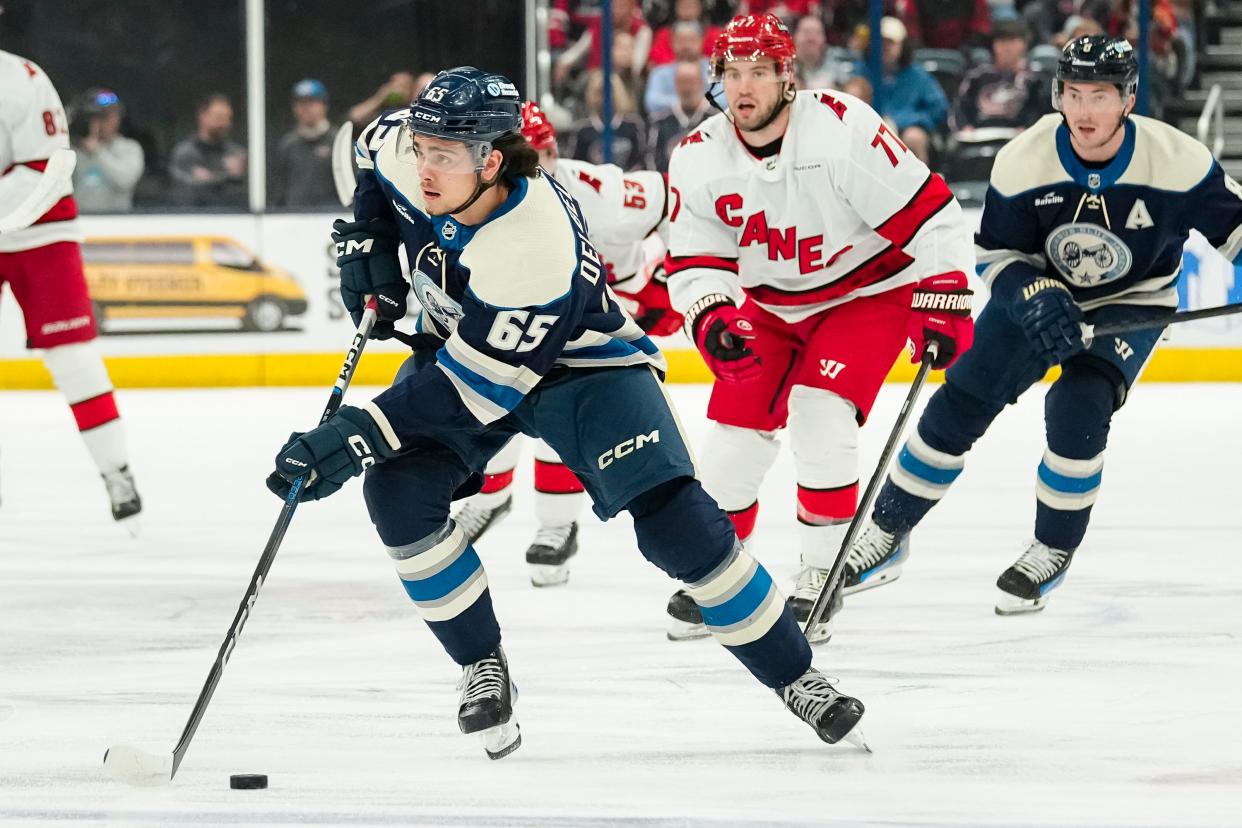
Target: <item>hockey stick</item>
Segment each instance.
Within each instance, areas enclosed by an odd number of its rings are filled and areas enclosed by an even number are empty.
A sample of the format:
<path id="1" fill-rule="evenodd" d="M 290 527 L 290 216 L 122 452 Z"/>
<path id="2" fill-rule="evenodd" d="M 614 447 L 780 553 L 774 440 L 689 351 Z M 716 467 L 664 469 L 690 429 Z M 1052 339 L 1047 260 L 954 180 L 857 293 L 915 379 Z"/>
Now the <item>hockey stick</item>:
<path id="1" fill-rule="evenodd" d="M 0 235 L 25 229 L 37 222 L 62 197 L 61 190 L 70 180 L 76 164 L 76 154 L 70 149 L 58 149 L 50 155 L 37 183 L 16 208 L 0 218 Z"/>
<path id="2" fill-rule="evenodd" d="M 338 130 L 334 137 L 332 148 L 332 171 L 335 188 L 342 206 L 349 207 L 353 204 L 354 191 L 356 185 L 353 158 L 354 153 L 352 132 L 354 124 L 347 120 Z"/>
<path id="3" fill-rule="evenodd" d="M 135 747 L 121 745 L 110 747 L 103 758 L 104 769 L 116 780 L 132 785 L 155 786 L 170 783 L 181 764 L 226 666 L 294 515 L 306 478 L 300 476 L 293 483 L 237 612 L 176 746 L 171 754 L 152 754 Z M 339 409 L 376 318 L 375 300 L 371 298 L 366 308 L 319 422 L 323 424 Z"/>
<path id="4" fill-rule="evenodd" d="M 831 597 L 842 575 L 848 551 L 854 542 L 865 516 L 869 513 L 880 484 L 886 473 L 896 446 L 902 435 L 937 354 L 936 343 L 930 343 L 924 353 L 919 369 L 902 406 L 898 417 L 846 534 L 828 577 L 813 605 L 804 628 L 804 633 L 809 633 L 821 620 L 831 601 Z"/>
<path id="5" fill-rule="evenodd" d="M 1088 343 L 1095 337 L 1119 334 L 1210 318 L 1235 314 L 1242 311 L 1242 302 L 1191 311 L 1169 313 L 1161 317 L 1134 318 L 1095 326 L 1083 324 L 1083 340 Z"/>

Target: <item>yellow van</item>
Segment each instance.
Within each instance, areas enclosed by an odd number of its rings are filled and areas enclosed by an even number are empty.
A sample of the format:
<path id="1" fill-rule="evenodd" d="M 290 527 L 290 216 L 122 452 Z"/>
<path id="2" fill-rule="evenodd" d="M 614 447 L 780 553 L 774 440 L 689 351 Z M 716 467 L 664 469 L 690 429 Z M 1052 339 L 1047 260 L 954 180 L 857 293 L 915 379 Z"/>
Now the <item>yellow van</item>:
<path id="1" fill-rule="evenodd" d="M 306 313 L 308 301 L 301 287 L 288 273 L 259 261 L 252 252 L 231 238 L 215 236 L 160 237 L 89 237 L 82 245 L 85 274 L 99 325 L 110 319 L 239 319 L 243 330 L 268 332 L 282 329 L 288 317 Z"/>

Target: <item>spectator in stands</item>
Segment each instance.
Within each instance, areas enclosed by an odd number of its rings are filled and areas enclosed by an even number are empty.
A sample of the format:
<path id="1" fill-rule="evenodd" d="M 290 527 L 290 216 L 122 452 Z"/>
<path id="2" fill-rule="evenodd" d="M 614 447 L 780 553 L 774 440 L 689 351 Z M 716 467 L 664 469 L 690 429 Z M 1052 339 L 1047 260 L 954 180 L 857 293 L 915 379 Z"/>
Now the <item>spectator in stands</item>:
<path id="1" fill-rule="evenodd" d="M 288 207 L 321 207 L 337 204 L 337 199 L 332 174 L 331 159 L 333 132 L 327 117 L 329 101 L 327 89 L 319 80 L 309 78 L 298 82 L 292 89 L 292 108 L 295 126 L 282 137 L 274 156 L 272 205 Z"/>
<path id="2" fill-rule="evenodd" d="M 841 91 L 846 93 L 852 95 L 870 106 L 874 104 L 874 95 L 873 88 L 869 80 L 865 77 L 861 75 L 855 75 L 845 80 L 841 87 Z"/>
<path id="3" fill-rule="evenodd" d="M 613 72 L 616 77 L 624 86 L 631 99 L 639 101 L 643 93 L 644 83 L 641 74 L 635 71 L 633 64 L 633 54 L 635 43 L 634 37 L 625 31 L 614 34 L 612 53 Z"/>
<path id="4" fill-rule="evenodd" d="M 710 67 L 709 62 L 701 51 L 702 43 L 702 27 L 696 22 L 687 22 L 683 21 L 673 24 L 672 44 L 677 56 L 677 62 L 655 67 L 651 70 L 647 83 L 644 98 L 645 111 L 651 116 L 671 108 L 679 97 L 676 91 L 674 79 L 679 64 L 685 62 L 693 62 L 700 66 L 701 83 L 704 88 L 709 80 Z"/>
<path id="5" fill-rule="evenodd" d="M 925 47 L 955 50 L 986 46 L 991 27 L 988 0 L 922 0 L 918 4 L 912 0 L 907 0 L 908 9 L 905 18 L 909 24 L 910 38 Z"/>
<path id="6" fill-rule="evenodd" d="M 881 82 L 882 116 L 896 124 L 901 141 L 918 157 L 926 163 L 930 153 L 930 136 L 945 124 L 948 106 L 945 96 L 936 80 L 921 67 L 912 63 L 912 50 L 905 25 L 894 17 L 884 17 L 881 26 L 883 70 Z M 856 65 L 856 74 L 865 74 L 866 68 L 861 62 Z"/>
<path id="7" fill-rule="evenodd" d="M 388 80 L 379 86 L 373 94 L 366 99 L 352 106 L 348 111 L 348 119 L 355 125 L 355 131 L 362 129 L 377 117 L 381 112 L 409 105 L 430 79 L 429 73 L 425 73 L 417 78 L 409 72 L 400 71 L 392 74 Z M 420 88 L 419 81 L 426 77 Z"/>
<path id="8" fill-rule="evenodd" d="M 1047 80 L 1027 70 L 1025 60 L 1029 30 L 1021 19 L 1000 20 L 994 25 L 992 46 L 993 62 L 971 70 L 963 80 L 952 115 L 952 124 L 955 130 L 964 131 L 987 127 L 1026 128 L 1052 109 Z"/>
<path id="9" fill-rule="evenodd" d="M 796 23 L 792 34 L 797 54 L 795 62 L 795 73 L 799 89 L 838 88 L 853 72 L 853 64 L 859 57 L 840 47 L 828 47 L 823 19 L 816 15 L 803 15 Z"/>
<path id="10" fill-rule="evenodd" d="M 77 162 L 73 176 L 73 186 L 78 208 L 84 213 L 124 213 L 132 210 L 134 190 L 144 171 L 144 153 L 139 142 L 120 134 L 123 106 L 115 92 L 107 89 L 93 89 L 82 95 L 74 109 L 73 146 L 77 154 Z"/>
<path id="11" fill-rule="evenodd" d="M 201 207 L 210 206 L 244 208 L 246 204 L 247 153 L 244 147 L 231 139 L 233 109 L 229 97 L 222 93 L 212 93 L 201 101 L 197 108 L 197 132 L 177 144 L 171 153 L 169 170 L 173 183 L 174 202 L 184 206 Z"/>
<path id="12" fill-rule="evenodd" d="M 721 29 L 707 22 L 702 0 L 675 0 L 673 20 L 658 29 L 654 33 L 648 65 L 653 68 L 674 63 L 680 59 L 673 45 L 673 30 L 679 23 L 686 22 L 698 24 L 702 35 L 700 49 L 700 54 L 705 55 L 710 54 L 712 46 Z"/>
<path id="13" fill-rule="evenodd" d="M 667 173 L 670 154 L 683 137 L 695 128 L 713 113 L 714 109 L 705 97 L 705 86 L 700 62 L 696 60 L 683 60 L 674 64 L 674 83 L 676 98 L 669 109 L 653 115 L 649 132 L 652 167 L 660 172 Z"/>
<path id="14" fill-rule="evenodd" d="M 554 89 L 563 86 L 578 68 L 595 69 L 601 65 L 602 18 L 599 0 L 572 0 L 562 4 L 565 23 L 558 22 L 560 15 L 553 15 L 552 24 L 562 29 L 552 41 L 553 49 L 556 42 L 563 42 L 565 46 L 554 59 L 553 72 Z M 634 37 L 632 65 L 635 74 L 642 74 L 645 70 L 652 40 L 652 33 L 643 16 L 638 0 L 612 0 L 614 35 L 624 32 Z"/>
<path id="15" fill-rule="evenodd" d="M 1062 50 L 1068 42 L 1085 36 L 1098 35 L 1104 34 L 1103 25 L 1092 18 L 1075 15 L 1067 18 L 1061 31 L 1054 35 L 1052 43 Z"/>
<path id="16" fill-rule="evenodd" d="M 614 114 L 611 125 L 613 136 L 611 162 L 627 170 L 643 169 L 647 154 L 643 124 L 636 114 L 636 105 L 615 74 L 612 79 L 612 99 Z M 586 91 L 587 118 L 574 126 L 568 141 L 567 154 L 572 158 L 598 164 L 605 162 L 602 141 L 603 123 L 602 119 L 603 77 L 601 70 L 594 70 L 588 75 Z"/>
<path id="17" fill-rule="evenodd" d="M 739 0 L 738 14 L 755 14 L 772 13 L 787 23 L 801 16 L 810 15 L 818 15 L 822 12 L 823 0 Z"/>

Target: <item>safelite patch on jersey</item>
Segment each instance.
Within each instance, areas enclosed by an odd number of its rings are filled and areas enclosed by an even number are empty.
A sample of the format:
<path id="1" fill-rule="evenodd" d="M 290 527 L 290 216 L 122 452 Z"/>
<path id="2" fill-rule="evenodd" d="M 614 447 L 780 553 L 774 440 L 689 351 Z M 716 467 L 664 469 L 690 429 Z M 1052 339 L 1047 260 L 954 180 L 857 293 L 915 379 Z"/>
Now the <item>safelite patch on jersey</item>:
<path id="1" fill-rule="evenodd" d="M 1126 276 L 1132 264 L 1134 258 L 1129 248 L 1112 232 L 1095 224 L 1085 223 L 1073 223 L 1057 228 L 1048 238 L 1044 249 L 1048 259 L 1069 283 L 1077 287 L 1090 288 L 1111 282 Z"/>

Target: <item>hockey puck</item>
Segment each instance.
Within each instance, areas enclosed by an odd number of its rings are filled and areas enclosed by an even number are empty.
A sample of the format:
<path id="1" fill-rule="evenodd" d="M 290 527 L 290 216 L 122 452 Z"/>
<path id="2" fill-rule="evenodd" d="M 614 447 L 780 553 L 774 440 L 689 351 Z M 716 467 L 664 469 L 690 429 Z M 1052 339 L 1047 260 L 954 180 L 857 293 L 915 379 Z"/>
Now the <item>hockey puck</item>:
<path id="1" fill-rule="evenodd" d="M 264 774 L 235 774 L 230 776 L 230 788 L 239 790 L 266 789 L 268 785 L 268 777 Z"/>

